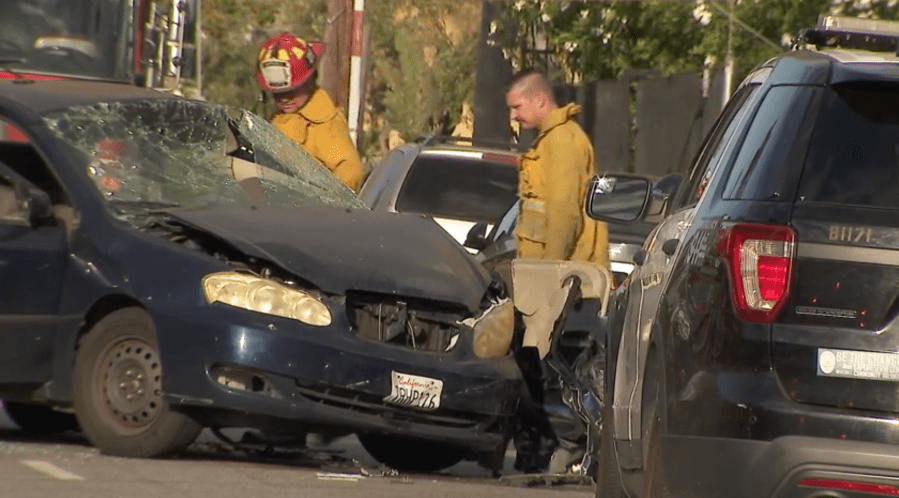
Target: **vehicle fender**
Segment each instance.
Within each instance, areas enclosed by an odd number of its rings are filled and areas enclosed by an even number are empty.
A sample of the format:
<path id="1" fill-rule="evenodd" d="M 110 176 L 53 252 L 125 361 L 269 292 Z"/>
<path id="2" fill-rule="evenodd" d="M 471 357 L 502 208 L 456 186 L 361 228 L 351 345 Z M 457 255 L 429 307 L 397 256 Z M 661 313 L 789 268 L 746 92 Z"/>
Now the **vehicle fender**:
<path id="1" fill-rule="evenodd" d="M 108 226 L 94 233 L 87 233 L 83 230 L 76 231 L 71 242 L 66 272 L 63 281 L 63 291 L 59 309 L 60 320 L 53 346 L 52 378 L 34 396 L 63 404 L 72 400 L 72 368 L 79 338 L 97 321 L 110 312 L 128 306 L 137 306 L 147 309 L 179 297 L 178 292 L 200 294 L 200 280 L 203 273 L 226 270 L 228 266 L 201 252 L 191 250 L 167 241 L 131 230 Z"/>

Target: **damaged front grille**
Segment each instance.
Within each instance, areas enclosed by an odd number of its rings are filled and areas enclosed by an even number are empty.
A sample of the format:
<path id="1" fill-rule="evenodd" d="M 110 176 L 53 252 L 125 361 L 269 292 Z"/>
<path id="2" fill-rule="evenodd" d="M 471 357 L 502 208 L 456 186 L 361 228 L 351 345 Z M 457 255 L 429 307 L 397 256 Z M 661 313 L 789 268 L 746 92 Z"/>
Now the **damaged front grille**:
<path id="1" fill-rule="evenodd" d="M 462 311 L 438 304 L 420 300 L 399 298 L 392 296 L 385 296 L 358 294 L 348 294 L 346 302 L 347 313 L 354 330 L 361 337 L 370 340 L 403 346 L 417 350 L 436 352 L 449 352 L 458 344 L 461 332 L 458 322 L 465 317 Z"/>

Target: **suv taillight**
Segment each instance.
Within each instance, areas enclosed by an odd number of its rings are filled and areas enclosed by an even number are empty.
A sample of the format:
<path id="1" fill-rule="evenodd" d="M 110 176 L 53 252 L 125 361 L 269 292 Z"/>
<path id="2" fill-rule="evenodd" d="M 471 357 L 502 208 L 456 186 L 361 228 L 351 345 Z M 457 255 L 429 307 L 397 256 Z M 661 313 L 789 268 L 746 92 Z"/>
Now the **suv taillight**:
<path id="1" fill-rule="evenodd" d="M 741 319 L 754 322 L 769 323 L 775 319 L 789 297 L 796 235 L 794 230 L 788 226 L 760 224 L 736 224 L 720 230 L 718 238 L 718 255 L 726 260 L 729 274 L 731 295 L 736 314 Z"/>

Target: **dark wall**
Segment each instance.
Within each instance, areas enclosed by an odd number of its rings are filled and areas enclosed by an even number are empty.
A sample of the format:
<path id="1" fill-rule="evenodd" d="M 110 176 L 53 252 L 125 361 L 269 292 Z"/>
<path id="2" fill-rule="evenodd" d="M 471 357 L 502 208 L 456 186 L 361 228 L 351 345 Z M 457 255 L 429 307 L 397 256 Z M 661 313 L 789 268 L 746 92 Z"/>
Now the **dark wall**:
<path id="1" fill-rule="evenodd" d="M 686 169 L 700 140 L 703 127 L 701 81 L 699 77 L 693 74 L 680 74 L 662 78 L 652 78 L 636 81 L 636 123 L 634 172 L 659 176 Z"/>
<path id="2" fill-rule="evenodd" d="M 598 171 L 627 171 L 630 161 L 631 124 L 629 105 L 630 101 L 630 86 L 628 80 L 608 80 L 596 82 L 593 88 L 596 103 L 593 124 L 585 129 L 592 139 Z"/>
<path id="3" fill-rule="evenodd" d="M 591 138 L 595 153 L 597 171 L 623 171 L 660 176 L 673 172 L 681 172 L 687 169 L 703 139 L 719 114 L 723 104 L 723 71 L 717 70 L 710 75 L 708 96 L 703 96 L 702 80 L 698 75 L 688 73 L 662 77 L 650 71 L 633 71 L 619 79 L 593 82 L 575 87 L 567 86 L 554 86 L 554 93 L 560 106 L 573 101 L 583 107 L 576 120 Z"/>

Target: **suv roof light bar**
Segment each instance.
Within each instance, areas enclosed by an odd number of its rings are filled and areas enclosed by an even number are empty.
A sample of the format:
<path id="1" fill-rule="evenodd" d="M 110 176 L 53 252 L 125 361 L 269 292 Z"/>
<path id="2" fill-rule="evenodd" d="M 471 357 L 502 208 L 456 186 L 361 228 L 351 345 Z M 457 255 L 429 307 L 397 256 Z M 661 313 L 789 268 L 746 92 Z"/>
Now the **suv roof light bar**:
<path id="1" fill-rule="evenodd" d="M 848 32 L 862 34 L 899 36 L 899 21 L 890 21 L 871 19 L 866 19 L 838 16 L 818 16 L 817 30 Z"/>
<path id="2" fill-rule="evenodd" d="M 816 45 L 819 49 L 823 47 L 865 50 L 875 52 L 892 52 L 899 55 L 899 22 L 834 16 L 819 16 L 816 29 L 807 29 L 799 31 L 793 43 L 793 49 L 805 43 Z"/>

